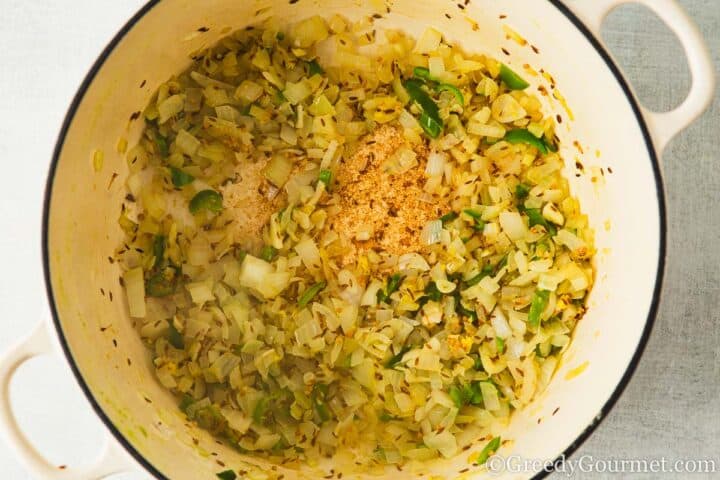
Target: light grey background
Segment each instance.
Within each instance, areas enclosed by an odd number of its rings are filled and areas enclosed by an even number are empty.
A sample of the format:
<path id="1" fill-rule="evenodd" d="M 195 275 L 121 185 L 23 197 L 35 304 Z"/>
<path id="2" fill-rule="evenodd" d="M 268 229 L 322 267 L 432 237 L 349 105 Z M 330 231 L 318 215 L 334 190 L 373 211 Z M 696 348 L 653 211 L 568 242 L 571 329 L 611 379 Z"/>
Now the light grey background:
<path id="1" fill-rule="evenodd" d="M 596 458 L 622 458 L 715 459 L 720 475 L 720 286 L 720 103 L 717 96 L 710 111 L 672 142 L 663 158 L 668 205 L 668 258 L 661 307 L 650 342 L 633 379 L 609 416 L 572 458 L 590 455 Z M 0 353 L 50 315 L 45 300 L 40 261 L 40 216 L 44 181 L 55 138 L 69 102 L 91 63 L 122 24 L 142 5 L 143 0 L 0 0 L 0 153 L 2 200 L 0 204 Z M 76 465 L 90 462 L 99 449 L 104 430 L 92 413 L 64 363 L 46 357 L 27 363 L 13 381 L 13 399 L 30 437 L 54 463 Z M 682 51 L 672 35 L 641 7 L 630 5 L 613 12 L 606 25 L 605 37 L 646 106 L 665 111 L 681 102 L 690 83 Z M 680 0 L 699 25 L 712 50 L 716 67 L 720 64 L 720 0 Z M 30 480 L 4 444 L 0 443 L 0 479 Z M 582 474 L 583 478 L 610 478 L 608 474 Z M 147 478 L 142 475 L 122 475 L 123 480 Z"/>

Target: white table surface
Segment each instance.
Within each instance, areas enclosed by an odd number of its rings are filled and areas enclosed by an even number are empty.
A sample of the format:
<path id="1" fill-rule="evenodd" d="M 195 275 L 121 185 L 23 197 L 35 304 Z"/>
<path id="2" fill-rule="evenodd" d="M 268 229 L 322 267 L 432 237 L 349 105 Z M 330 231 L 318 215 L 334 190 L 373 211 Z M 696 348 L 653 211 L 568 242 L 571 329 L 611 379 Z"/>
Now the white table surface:
<path id="1" fill-rule="evenodd" d="M 673 143 L 664 158 L 671 224 L 668 270 L 660 313 L 653 336 L 635 377 L 613 411 L 575 456 L 652 458 L 664 455 L 670 458 L 715 458 L 720 473 L 720 387 L 718 275 L 718 258 L 720 239 L 720 180 L 717 147 L 720 117 L 717 99 L 711 112 Z M 49 318 L 40 260 L 40 221 L 45 177 L 56 136 L 70 101 L 87 70 L 114 33 L 143 4 L 143 0 L 0 0 L 0 163 L 3 167 L 3 199 L 0 209 L 0 352 L 29 332 L 36 324 Z M 93 413 L 63 361 L 51 357 L 32 360 L 21 368 L 12 384 L 13 401 L 29 436 L 54 463 L 75 465 L 89 462 L 97 454 L 105 430 Z M 606 36 L 640 93 L 651 107 L 668 108 L 681 99 L 688 84 L 680 51 L 656 20 L 643 15 L 639 8 L 630 8 L 611 17 Z M 720 9 L 718 0 L 683 0 L 683 4 L 696 19 L 710 43 L 717 62 L 720 49 Z M 4 480 L 28 480 L 32 478 L 0 442 L 0 478 Z M 112 479 L 137 480 L 149 478 L 142 474 L 126 474 Z M 638 43 L 647 49 L 641 59 L 632 57 Z M 601 473 L 582 477 L 605 478 Z M 663 69 L 669 65 L 672 75 Z"/>

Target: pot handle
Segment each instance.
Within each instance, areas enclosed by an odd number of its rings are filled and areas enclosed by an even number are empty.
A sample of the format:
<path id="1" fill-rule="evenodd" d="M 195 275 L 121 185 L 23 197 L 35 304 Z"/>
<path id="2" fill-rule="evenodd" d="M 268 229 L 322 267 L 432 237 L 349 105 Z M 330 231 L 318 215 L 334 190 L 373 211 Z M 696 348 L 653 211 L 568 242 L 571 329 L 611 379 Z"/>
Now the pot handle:
<path id="1" fill-rule="evenodd" d="M 52 464 L 38 452 L 23 433 L 13 413 L 9 389 L 11 380 L 19 366 L 34 357 L 55 352 L 46 324 L 42 323 L 25 339 L 13 347 L 0 358 L 0 431 L 5 437 L 9 446 L 30 471 L 39 478 L 51 480 L 97 480 L 113 474 L 128 471 L 129 462 L 125 458 L 124 452 L 120 450 L 112 439 L 108 437 L 100 455 L 91 466 L 78 469 L 70 468 L 61 468 Z"/>
<path id="2" fill-rule="evenodd" d="M 714 95 L 715 79 L 712 60 L 708 49 L 698 28 L 676 0 L 575 0 L 570 3 L 570 7 L 599 40 L 601 26 L 610 11 L 621 4 L 630 3 L 639 3 L 651 9 L 677 37 L 684 49 L 692 79 L 691 87 L 687 97 L 677 108 L 668 112 L 655 112 L 643 107 L 643 111 L 657 148 L 661 152 L 672 138 L 696 119 L 709 105 Z"/>

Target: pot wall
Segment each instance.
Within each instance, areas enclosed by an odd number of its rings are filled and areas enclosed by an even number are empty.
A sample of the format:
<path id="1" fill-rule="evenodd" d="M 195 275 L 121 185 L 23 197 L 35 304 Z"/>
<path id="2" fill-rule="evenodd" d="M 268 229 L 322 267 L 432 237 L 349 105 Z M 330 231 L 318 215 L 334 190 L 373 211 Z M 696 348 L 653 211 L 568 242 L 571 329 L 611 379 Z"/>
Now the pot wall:
<path id="1" fill-rule="evenodd" d="M 385 8 L 382 2 L 319 1 L 301 0 L 293 5 L 283 2 L 219 0 L 164 0 L 156 4 L 127 33 L 100 68 L 78 106 L 59 155 L 50 199 L 48 245 L 52 287 L 62 336 L 93 397 L 127 442 L 163 475 L 175 479 L 213 478 L 223 465 L 239 469 L 247 458 L 217 443 L 210 435 L 191 426 L 178 410 L 174 399 L 153 379 L 150 358 L 133 327 L 118 280 L 120 268 L 107 260 L 123 237 L 117 221 L 125 192 L 126 164 L 123 155 L 115 153 L 119 137 L 134 145 L 142 129 L 141 120 L 128 121 L 132 113 L 143 109 L 158 84 L 189 66 L 189 52 L 211 44 L 228 32 L 272 15 L 291 21 L 314 14 L 340 13 L 354 20 Z M 514 415 L 509 429 L 499 434 L 513 442 L 500 449 L 500 455 L 518 454 L 526 458 L 555 459 L 596 419 L 624 375 L 639 344 L 651 308 L 660 257 L 660 212 L 655 173 L 643 132 L 622 87 L 589 41 L 552 2 L 474 0 L 463 11 L 449 2 L 402 0 L 393 3 L 391 12 L 376 22 L 378 28 L 401 28 L 417 36 L 430 24 L 470 51 L 490 54 L 519 70 L 524 63 L 551 73 L 575 116 L 574 122 L 557 100 L 543 100 L 564 118 L 557 132 L 562 142 L 567 176 L 596 233 L 597 276 L 587 313 L 576 329 L 574 340 L 549 388 L 527 409 Z M 480 445 L 455 459 L 428 464 L 429 469 L 448 478 L 469 466 L 468 458 L 484 446 Z M 539 49 L 539 54 L 506 38 L 502 26 L 505 22 Z M 92 154 L 98 148 L 105 152 L 104 168 L 98 174 L 92 168 Z M 582 161 L 586 174 L 576 178 L 575 160 Z M 401 473 L 392 468 L 394 478 L 415 478 L 409 471 Z M 531 89 L 548 82 L 535 77 Z M 307 478 L 321 476 L 306 469 Z M 594 167 L 604 167 L 605 175 L 595 172 Z M 196 30 L 204 25 L 210 30 L 203 34 Z"/>

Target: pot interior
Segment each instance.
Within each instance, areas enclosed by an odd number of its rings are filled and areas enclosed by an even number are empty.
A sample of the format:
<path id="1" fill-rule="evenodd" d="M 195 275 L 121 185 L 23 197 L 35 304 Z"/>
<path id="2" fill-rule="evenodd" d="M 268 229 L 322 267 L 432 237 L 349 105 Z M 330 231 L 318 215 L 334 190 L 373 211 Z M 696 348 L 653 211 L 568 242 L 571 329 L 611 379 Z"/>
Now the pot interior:
<path id="1" fill-rule="evenodd" d="M 418 37 L 430 25 L 469 51 L 489 54 L 519 69 L 525 63 L 552 74 L 552 81 L 567 101 L 567 107 L 551 96 L 538 96 L 564 120 L 558 129 L 569 182 L 596 233 L 596 281 L 585 317 L 578 324 L 573 341 L 548 389 L 530 407 L 515 413 L 502 438 L 511 440 L 498 453 L 553 460 L 596 422 L 633 361 L 652 309 L 661 254 L 661 224 L 660 195 L 651 150 L 625 90 L 593 45 L 554 2 L 474 0 L 462 9 L 453 2 L 400 0 L 394 2 L 314 1 L 162 0 L 151 5 L 143 16 L 129 26 L 102 59 L 72 109 L 57 154 L 47 215 L 49 271 L 59 331 L 90 395 L 136 457 L 145 459 L 145 466 L 170 479 L 214 478 L 216 472 L 229 468 L 253 471 L 257 464 L 273 478 L 320 478 L 331 468 L 342 473 L 342 465 L 270 467 L 216 442 L 212 436 L 190 424 L 178 410 L 175 399 L 153 378 L 149 355 L 130 319 L 119 279 L 120 268 L 108 259 L 124 236 L 117 222 L 125 193 L 126 159 L 117 152 L 118 139 L 125 138 L 131 147 L 141 134 L 142 120 L 131 120 L 132 113 L 142 110 L 159 84 L 189 66 L 189 54 L 232 31 L 274 16 L 289 22 L 312 15 L 339 13 L 353 20 L 379 12 L 383 17 L 374 21 L 377 28 L 400 28 Z M 450 460 L 440 460 L 400 472 L 393 467 L 388 471 L 396 478 L 415 478 L 419 472 L 453 479 L 470 467 L 465 479 L 482 470 L 468 463 L 482 448 L 482 443 Z M 505 36 L 505 23 L 524 36 L 530 44 L 522 46 Z M 96 149 L 105 152 L 102 171 L 93 170 L 92 157 Z M 550 79 L 539 76 L 531 79 L 532 88 L 551 85 Z"/>

